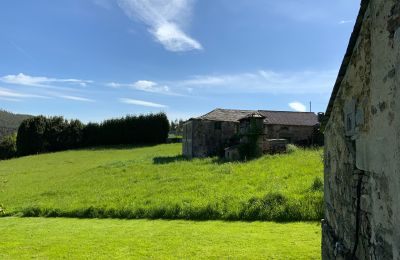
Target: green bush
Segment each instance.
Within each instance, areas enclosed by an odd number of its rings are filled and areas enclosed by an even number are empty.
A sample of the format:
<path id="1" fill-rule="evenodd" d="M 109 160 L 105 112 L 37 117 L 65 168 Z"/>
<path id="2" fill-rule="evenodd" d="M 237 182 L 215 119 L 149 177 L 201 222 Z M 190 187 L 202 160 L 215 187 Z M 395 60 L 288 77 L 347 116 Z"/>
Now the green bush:
<path id="1" fill-rule="evenodd" d="M 319 191 L 323 192 L 324 191 L 324 187 L 323 180 L 319 177 L 315 177 L 314 181 L 313 182 L 311 187 L 311 191 L 315 192 Z"/>
<path id="2" fill-rule="evenodd" d="M 300 148 L 293 144 L 288 144 L 287 147 L 287 153 L 293 153 L 299 150 Z"/>
<path id="3" fill-rule="evenodd" d="M 0 205 L 0 216 L 1 216 L 6 214 L 4 206 L 1 204 Z"/>
<path id="4" fill-rule="evenodd" d="M 3 138 L 0 142 L 0 160 L 5 159 L 9 159 L 14 157 L 17 155 L 17 151 L 16 138 L 17 140 L 16 134 L 12 134 L 4 137 Z"/>

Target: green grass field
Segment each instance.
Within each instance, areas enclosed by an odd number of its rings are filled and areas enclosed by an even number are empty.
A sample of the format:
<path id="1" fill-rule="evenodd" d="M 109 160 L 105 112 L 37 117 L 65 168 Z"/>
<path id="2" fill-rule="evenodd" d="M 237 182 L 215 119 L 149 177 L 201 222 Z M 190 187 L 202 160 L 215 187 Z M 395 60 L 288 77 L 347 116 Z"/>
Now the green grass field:
<path id="1" fill-rule="evenodd" d="M 123 259 L 190 259 L 194 258 L 213 259 L 320 259 L 320 226 L 316 223 L 297 223 L 279 224 L 268 222 L 253 222 L 189 221 L 141 220 L 116 220 L 45 218 L 0 218 L 0 259 Z"/>
<path id="2" fill-rule="evenodd" d="M 87 149 L 31 156 L 0 162 L 0 201 L 7 215 L 75 217 L 177 219 L 266 220 L 290 221 L 307 220 L 319 220 L 323 215 L 322 190 L 322 150 L 299 150 L 286 155 L 265 156 L 254 161 L 239 163 L 221 163 L 212 158 L 203 159 L 185 160 L 180 156 L 181 144 L 170 144 L 139 148 L 124 147 Z"/>

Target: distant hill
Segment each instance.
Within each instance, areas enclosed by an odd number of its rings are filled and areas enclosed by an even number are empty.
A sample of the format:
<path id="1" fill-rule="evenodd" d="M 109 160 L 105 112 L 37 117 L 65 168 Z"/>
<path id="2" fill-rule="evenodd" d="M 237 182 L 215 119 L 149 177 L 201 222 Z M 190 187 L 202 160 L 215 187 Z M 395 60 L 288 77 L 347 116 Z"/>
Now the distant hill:
<path id="1" fill-rule="evenodd" d="M 0 139 L 5 135 L 10 134 L 17 131 L 19 126 L 23 120 L 28 119 L 26 118 L 32 117 L 31 115 L 15 114 L 4 110 L 0 110 Z"/>

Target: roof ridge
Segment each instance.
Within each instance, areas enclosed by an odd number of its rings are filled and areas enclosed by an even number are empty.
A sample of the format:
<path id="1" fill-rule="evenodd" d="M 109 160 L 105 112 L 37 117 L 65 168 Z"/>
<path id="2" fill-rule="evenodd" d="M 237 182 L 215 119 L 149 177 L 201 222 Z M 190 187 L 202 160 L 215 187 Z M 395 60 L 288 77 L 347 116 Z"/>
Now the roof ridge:
<path id="1" fill-rule="evenodd" d="M 275 112 L 284 113 L 298 113 L 317 114 L 314 112 L 309 112 L 305 111 L 307 112 L 297 111 L 292 111 L 276 110 L 256 110 L 259 112 L 273 112 L 277 113 Z"/>

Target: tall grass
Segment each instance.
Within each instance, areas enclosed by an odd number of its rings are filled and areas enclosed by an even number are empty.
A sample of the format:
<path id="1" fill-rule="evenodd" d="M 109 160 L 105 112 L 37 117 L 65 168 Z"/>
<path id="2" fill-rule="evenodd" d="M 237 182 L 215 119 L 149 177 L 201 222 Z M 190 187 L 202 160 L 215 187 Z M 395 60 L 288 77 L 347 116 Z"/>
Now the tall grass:
<path id="1" fill-rule="evenodd" d="M 284 221 L 319 220 L 323 215 L 322 171 L 321 150 L 311 150 L 297 149 L 288 154 L 283 155 L 265 156 L 259 159 L 243 163 L 222 163 L 212 158 L 187 160 L 180 156 L 181 147 L 178 143 L 141 148 L 123 147 L 89 149 L 32 156 L 0 162 L 0 201 L 6 215 L 93 218 L 128 218 L 213 220 L 265 220 Z"/>

